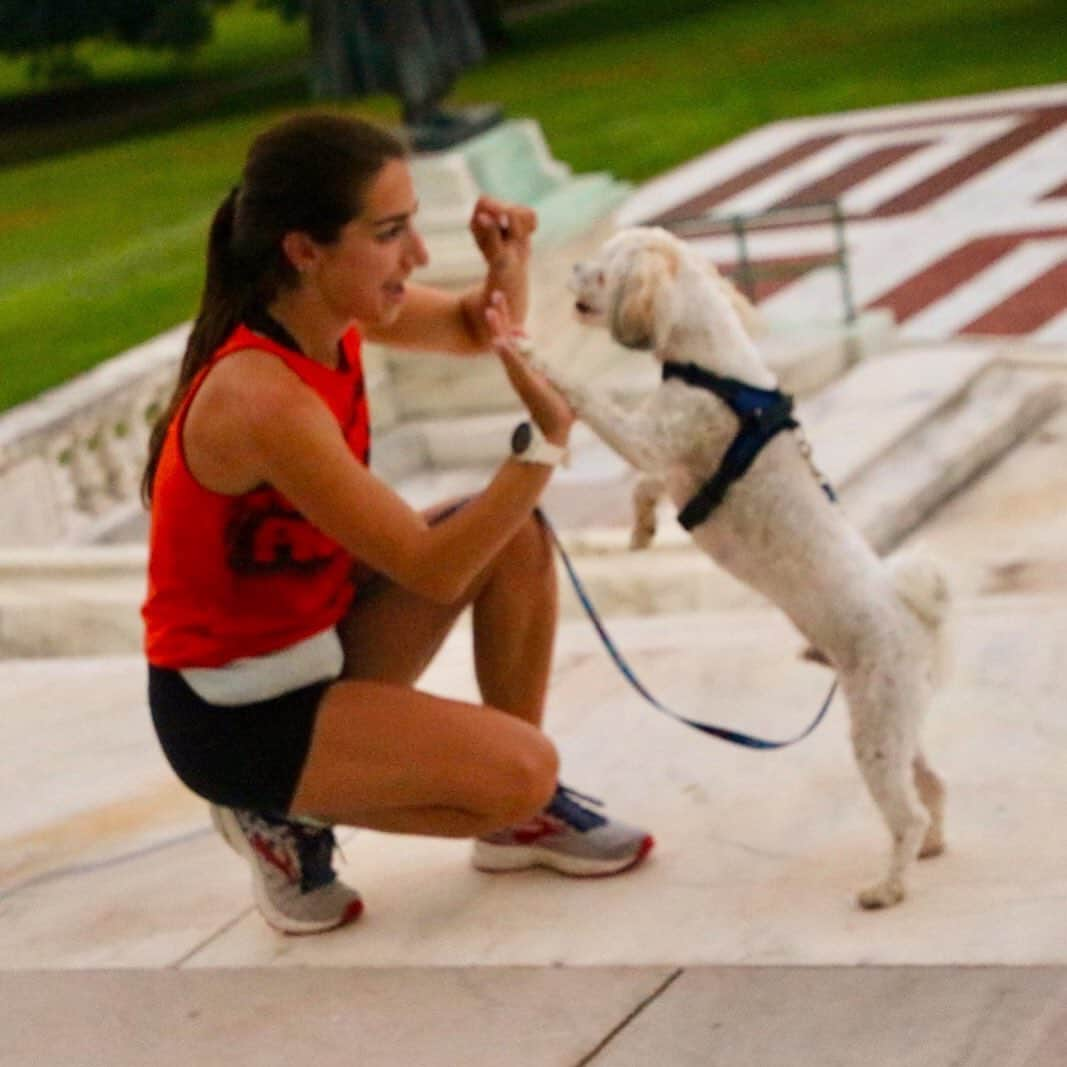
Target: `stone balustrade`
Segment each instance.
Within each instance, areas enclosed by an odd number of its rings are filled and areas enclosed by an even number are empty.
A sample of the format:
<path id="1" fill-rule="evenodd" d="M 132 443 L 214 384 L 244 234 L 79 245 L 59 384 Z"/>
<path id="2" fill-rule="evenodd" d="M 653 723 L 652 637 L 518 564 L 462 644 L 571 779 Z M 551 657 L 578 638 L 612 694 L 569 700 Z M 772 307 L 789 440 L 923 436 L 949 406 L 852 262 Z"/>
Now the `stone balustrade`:
<path id="1" fill-rule="evenodd" d="M 0 546 L 74 544 L 110 540 L 110 531 L 139 512 L 139 485 L 152 424 L 170 394 L 189 329 L 186 323 L 1 416 L 0 419 Z"/>

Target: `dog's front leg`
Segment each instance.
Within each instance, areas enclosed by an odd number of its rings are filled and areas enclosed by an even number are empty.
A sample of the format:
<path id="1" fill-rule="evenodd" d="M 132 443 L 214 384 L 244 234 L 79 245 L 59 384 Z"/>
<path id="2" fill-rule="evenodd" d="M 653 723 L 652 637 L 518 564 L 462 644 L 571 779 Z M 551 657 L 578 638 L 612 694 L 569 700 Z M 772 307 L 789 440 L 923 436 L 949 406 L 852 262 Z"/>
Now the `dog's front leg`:
<path id="1" fill-rule="evenodd" d="M 633 495 L 634 513 L 630 544 L 631 550 L 640 550 L 648 547 L 654 538 L 657 526 L 656 505 L 665 488 L 663 480 L 657 476 L 649 475 L 640 478 L 634 488 Z"/>
<path id="2" fill-rule="evenodd" d="M 585 385 L 569 382 L 559 370 L 539 358 L 529 343 L 523 346 L 523 352 L 533 368 L 546 377 L 560 391 L 579 417 L 603 441 L 636 469 L 645 473 L 663 469 L 663 458 L 656 444 L 658 416 L 648 403 L 630 412 L 610 397 L 590 391 Z"/>
<path id="3" fill-rule="evenodd" d="M 646 473 L 663 470 L 664 458 L 657 443 L 656 418 L 643 407 L 632 411 L 626 409 L 609 397 L 592 393 L 583 387 L 570 388 L 561 385 L 560 389 L 579 417 L 599 438 L 637 470 Z"/>

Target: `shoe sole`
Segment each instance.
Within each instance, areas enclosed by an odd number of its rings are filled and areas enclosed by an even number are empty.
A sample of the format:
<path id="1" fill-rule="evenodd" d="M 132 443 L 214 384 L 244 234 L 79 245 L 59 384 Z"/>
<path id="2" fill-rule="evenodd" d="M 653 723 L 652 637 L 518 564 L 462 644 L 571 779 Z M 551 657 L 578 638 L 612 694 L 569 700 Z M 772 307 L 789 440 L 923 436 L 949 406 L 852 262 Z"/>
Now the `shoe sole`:
<path id="1" fill-rule="evenodd" d="M 253 895 L 256 906 L 266 922 L 274 929 L 283 934 L 295 936 L 314 934 L 336 929 L 354 921 L 362 914 L 364 906 L 362 900 L 358 897 L 349 904 L 338 919 L 322 921 L 296 920 L 278 911 L 271 903 L 257 873 L 257 859 L 234 815 L 228 809 L 212 804 L 209 809 L 212 823 L 229 847 L 248 862 L 251 868 Z"/>
<path id="2" fill-rule="evenodd" d="M 582 858 L 523 846 L 491 845 L 476 841 L 473 860 L 474 868 L 485 873 L 508 873 L 540 867 L 553 870 L 569 877 L 582 878 L 608 877 L 626 872 L 641 863 L 654 847 L 654 839 L 649 835 L 644 838 L 638 850 L 633 856 L 611 861 Z"/>

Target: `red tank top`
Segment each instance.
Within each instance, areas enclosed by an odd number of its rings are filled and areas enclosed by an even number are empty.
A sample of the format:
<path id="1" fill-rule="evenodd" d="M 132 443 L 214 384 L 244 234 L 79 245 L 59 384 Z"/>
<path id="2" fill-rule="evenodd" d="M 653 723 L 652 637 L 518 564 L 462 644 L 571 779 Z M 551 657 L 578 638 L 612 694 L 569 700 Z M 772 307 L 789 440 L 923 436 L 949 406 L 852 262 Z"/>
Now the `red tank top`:
<path id="1" fill-rule="evenodd" d="M 147 596 L 143 609 L 147 661 L 166 668 L 218 667 L 234 659 L 276 651 L 338 623 L 354 596 L 351 555 L 297 512 L 287 499 L 267 485 L 237 497 L 202 488 L 187 468 L 180 440 L 188 407 L 209 370 L 235 351 L 253 349 L 274 354 L 324 400 L 336 417 L 354 455 L 365 464 L 369 454 L 369 417 L 361 364 L 361 338 L 351 329 L 342 340 L 343 365 L 333 371 L 280 343 L 240 325 L 196 377 L 167 432 L 153 486 Z"/>

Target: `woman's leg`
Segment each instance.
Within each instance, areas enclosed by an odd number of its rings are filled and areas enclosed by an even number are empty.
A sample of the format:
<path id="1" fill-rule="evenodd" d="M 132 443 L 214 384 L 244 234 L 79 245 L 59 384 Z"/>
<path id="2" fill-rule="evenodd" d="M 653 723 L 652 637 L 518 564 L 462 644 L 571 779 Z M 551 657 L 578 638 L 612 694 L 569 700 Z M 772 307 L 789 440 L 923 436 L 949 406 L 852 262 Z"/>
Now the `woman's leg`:
<path id="1" fill-rule="evenodd" d="M 309 754 L 293 801 L 292 812 L 381 830 L 449 836 L 476 836 L 527 817 L 545 806 L 556 785 L 557 760 L 553 747 L 538 728 L 542 715 L 556 622 L 555 569 L 545 529 L 532 517 L 455 605 L 433 604 L 377 575 L 357 599 L 341 630 L 347 656 L 343 679 L 328 690 L 319 711 Z M 476 672 L 487 708 L 439 698 L 411 689 L 467 605 L 472 605 Z"/>
<path id="2" fill-rule="evenodd" d="M 556 573 L 549 536 L 536 512 L 477 579 L 464 597 L 450 605 L 434 604 L 376 574 L 361 592 L 340 630 L 347 658 L 343 677 L 413 685 L 426 669 L 464 609 L 471 607 L 476 677 L 485 703 L 535 724 L 541 724 L 558 618 Z M 452 505 L 436 509 L 448 514 Z"/>
<path id="3" fill-rule="evenodd" d="M 291 807 L 292 814 L 384 831 L 439 836 L 474 837 L 526 818 L 543 808 L 555 790 L 558 765 L 554 747 L 537 728 L 494 709 L 447 700 L 387 682 L 342 681 L 329 689 L 320 706 L 311 746 Z"/>

